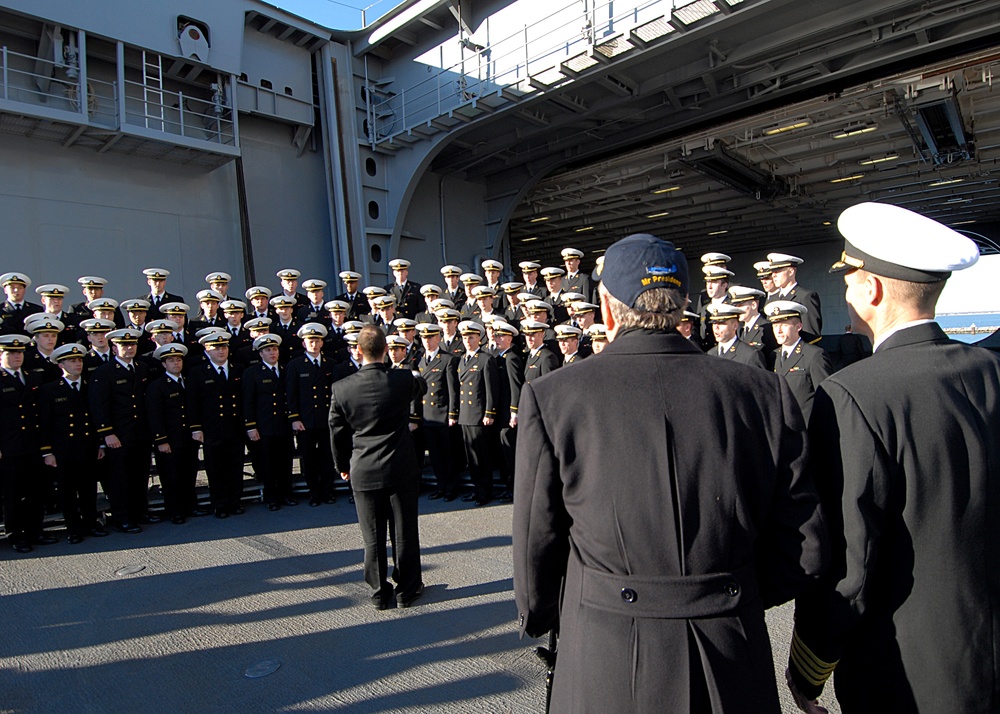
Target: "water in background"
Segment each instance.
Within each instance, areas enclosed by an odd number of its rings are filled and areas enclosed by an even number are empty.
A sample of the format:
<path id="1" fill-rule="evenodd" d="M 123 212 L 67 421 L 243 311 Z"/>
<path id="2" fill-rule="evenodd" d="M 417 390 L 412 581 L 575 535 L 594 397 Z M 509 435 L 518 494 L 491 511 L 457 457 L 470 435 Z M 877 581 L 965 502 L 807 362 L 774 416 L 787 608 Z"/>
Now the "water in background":
<path id="1" fill-rule="evenodd" d="M 973 324 L 978 328 L 1000 328 L 1000 313 L 992 313 L 970 314 L 965 313 L 961 314 L 940 314 L 935 318 L 943 329 L 962 327 L 967 327 Z M 949 334 L 952 339 L 968 343 L 974 343 L 986 338 L 989 334 L 989 330 L 980 331 L 975 334 Z"/>

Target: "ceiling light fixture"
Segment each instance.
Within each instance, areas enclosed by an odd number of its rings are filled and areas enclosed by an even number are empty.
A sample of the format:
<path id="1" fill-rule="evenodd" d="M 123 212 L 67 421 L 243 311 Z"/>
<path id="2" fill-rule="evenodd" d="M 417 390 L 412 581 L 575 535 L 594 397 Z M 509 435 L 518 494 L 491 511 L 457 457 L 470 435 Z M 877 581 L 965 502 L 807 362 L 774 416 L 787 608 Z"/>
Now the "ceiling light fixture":
<path id="1" fill-rule="evenodd" d="M 840 132 L 832 135 L 832 139 L 841 139 L 872 132 L 876 130 L 879 127 L 875 124 L 857 124 L 846 127 Z"/>
<path id="2" fill-rule="evenodd" d="M 647 215 L 646 218 L 651 219 L 659 218 L 664 217 L 669 215 L 669 212 L 663 211 L 665 212 L 661 212 Z"/>
<path id="3" fill-rule="evenodd" d="M 589 231 L 594 229 L 594 226 L 589 226 L 582 227 L 575 229 L 575 232 L 579 233 Z"/>
<path id="4" fill-rule="evenodd" d="M 659 195 L 667 193 L 678 190 L 682 187 L 678 185 L 657 189 L 652 191 L 652 194 Z"/>
<path id="5" fill-rule="evenodd" d="M 929 187 L 938 187 L 950 185 L 963 182 L 965 180 L 961 178 L 957 178 L 948 180 L 943 179 L 928 184 Z"/>
<path id="6" fill-rule="evenodd" d="M 536 236 L 532 237 L 521 239 L 521 242 L 525 243 L 528 242 L 537 241 L 538 237 Z"/>
<path id="7" fill-rule="evenodd" d="M 831 180 L 830 182 L 835 184 L 850 181 L 857 180 L 862 178 L 866 175 L 863 173 L 856 174 Z"/>
<path id="8" fill-rule="evenodd" d="M 720 230 L 716 231 L 710 232 L 706 235 L 713 236 L 725 234 L 729 232 L 728 230 Z"/>
<path id="9" fill-rule="evenodd" d="M 811 119 L 806 118 L 802 119 L 796 120 L 789 124 L 774 127 L 764 130 L 763 133 L 766 136 L 772 136 L 803 128 L 810 126 L 812 124 Z"/>
<path id="10" fill-rule="evenodd" d="M 975 223 L 977 221 L 974 219 L 970 219 L 972 220 L 967 220 L 955 222 L 950 224 L 952 226 L 964 225 L 969 224 Z"/>
<path id="11" fill-rule="evenodd" d="M 865 160 L 859 161 L 859 165 L 873 165 L 885 162 L 897 160 L 901 157 L 899 154 L 894 152 L 894 153 L 887 154 L 881 157 L 870 158 Z"/>
<path id="12" fill-rule="evenodd" d="M 529 220 L 530 223 L 536 223 L 546 221 L 550 219 L 550 216 L 538 216 L 540 217 L 536 217 Z"/>

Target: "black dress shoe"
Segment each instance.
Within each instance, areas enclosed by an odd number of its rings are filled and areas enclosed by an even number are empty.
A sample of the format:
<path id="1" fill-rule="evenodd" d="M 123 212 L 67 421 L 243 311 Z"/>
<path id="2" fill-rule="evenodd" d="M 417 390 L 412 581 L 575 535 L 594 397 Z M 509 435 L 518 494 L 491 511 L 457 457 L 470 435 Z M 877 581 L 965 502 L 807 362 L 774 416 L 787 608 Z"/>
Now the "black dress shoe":
<path id="1" fill-rule="evenodd" d="M 72 544 L 77 544 L 82 543 L 84 539 L 82 535 L 76 534 L 70 534 L 67 539 L 67 543 Z"/>
<path id="2" fill-rule="evenodd" d="M 336 503 L 336 496 L 332 495 L 323 498 L 322 501 L 325 504 L 332 504 Z"/>
<path id="3" fill-rule="evenodd" d="M 216 517 L 220 519 L 224 519 L 229 517 L 229 513 L 224 509 L 220 508 L 215 511 Z"/>
<path id="4" fill-rule="evenodd" d="M 372 601 L 375 609 L 381 611 L 396 608 L 396 600 L 391 594 L 387 597 L 375 597 Z"/>
<path id="5" fill-rule="evenodd" d="M 292 507 L 298 505 L 298 501 L 294 499 L 290 498 L 285 498 L 281 503 L 281 505 Z"/>
<path id="6" fill-rule="evenodd" d="M 127 522 L 121 522 L 114 527 L 122 533 L 133 534 L 141 533 L 142 529 L 138 525 Z"/>
<path id="7" fill-rule="evenodd" d="M 38 536 L 34 540 L 34 544 L 39 545 L 49 545 L 54 544 L 59 542 L 58 538 L 50 535 L 43 534 Z"/>
<path id="8" fill-rule="evenodd" d="M 13 550 L 18 553 L 25 554 L 34 551 L 31 545 L 25 542 L 20 542 L 13 545 Z"/>
<path id="9" fill-rule="evenodd" d="M 245 511 L 244 507 L 240 506 L 237 506 L 230 511 L 234 515 L 242 515 L 246 512 Z"/>
<path id="10" fill-rule="evenodd" d="M 310 498 L 309 503 L 310 507 L 316 507 L 320 506 L 322 502 L 320 499 L 316 498 Z"/>
<path id="11" fill-rule="evenodd" d="M 349 499 L 348 499 L 350 504 L 354 504 L 355 502 L 355 498 L 352 491 L 352 493 L 349 495 Z"/>
<path id="12" fill-rule="evenodd" d="M 196 508 L 191 511 L 191 515 L 195 517 L 201 517 L 210 515 L 212 512 L 210 509 Z"/>
<path id="13" fill-rule="evenodd" d="M 489 504 L 492 499 L 484 498 L 480 498 L 475 500 L 475 507 L 478 508 L 483 507 Z"/>
<path id="14" fill-rule="evenodd" d="M 108 531 L 98 526 L 93 528 L 89 532 L 89 534 L 94 537 L 105 537 L 109 535 Z"/>
<path id="15" fill-rule="evenodd" d="M 451 502 L 457 499 L 457 494 L 450 493 L 452 494 L 443 495 L 443 501 L 447 502 Z"/>
<path id="16" fill-rule="evenodd" d="M 152 514 L 147 514 L 139 518 L 139 523 L 150 524 L 156 524 L 162 522 L 163 518 Z"/>
<path id="17" fill-rule="evenodd" d="M 276 502 L 273 502 L 268 504 L 268 510 L 274 512 L 272 511 L 276 511 L 280 510 L 280 504 Z"/>
<path id="18" fill-rule="evenodd" d="M 438 491 L 434 491 L 428 496 L 428 500 L 436 500 L 441 498 L 445 495 L 442 492 Z"/>
<path id="19" fill-rule="evenodd" d="M 499 501 L 507 503 L 512 502 L 513 496 L 511 492 L 504 490 L 497 498 Z"/>
<path id="20" fill-rule="evenodd" d="M 424 591 L 424 586 L 422 582 L 411 595 L 405 596 L 401 595 L 397 597 L 397 602 L 400 608 L 409 608 L 415 601 L 421 597 Z"/>
<path id="21" fill-rule="evenodd" d="M 187 519 L 183 516 L 174 516 L 170 519 L 172 523 L 178 525 L 185 524 Z"/>
<path id="22" fill-rule="evenodd" d="M 464 502 L 471 502 L 477 500 L 477 495 L 474 493 L 470 493 L 463 496 L 461 500 Z"/>

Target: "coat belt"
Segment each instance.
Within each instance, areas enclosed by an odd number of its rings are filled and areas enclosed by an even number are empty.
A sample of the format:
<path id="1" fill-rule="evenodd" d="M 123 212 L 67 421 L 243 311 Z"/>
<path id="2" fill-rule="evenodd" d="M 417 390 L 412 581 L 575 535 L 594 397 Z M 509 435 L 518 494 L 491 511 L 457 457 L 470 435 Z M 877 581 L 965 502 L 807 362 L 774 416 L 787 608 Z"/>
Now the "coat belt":
<path id="1" fill-rule="evenodd" d="M 648 577 L 607 573 L 582 565 L 574 553 L 570 556 L 567 571 L 567 580 L 578 576 L 580 585 L 580 599 L 582 605 L 625 616 L 664 619 L 685 619 L 725 615 L 737 609 L 747 589 L 756 590 L 756 574 L 752 563 L 729 572 L 682 576 L 654 576 Z"/>

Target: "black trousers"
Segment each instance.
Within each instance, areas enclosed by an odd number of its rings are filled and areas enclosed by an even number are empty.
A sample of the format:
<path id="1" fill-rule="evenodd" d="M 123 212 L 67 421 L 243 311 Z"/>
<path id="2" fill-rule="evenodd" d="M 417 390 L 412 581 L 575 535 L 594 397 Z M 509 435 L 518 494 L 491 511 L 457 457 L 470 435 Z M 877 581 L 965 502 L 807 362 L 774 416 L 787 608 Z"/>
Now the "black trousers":
<path id="1" fill-rule="evenodd" d="M 257 441 L 248 443 L 256 477 L 263 484 L 263 501 L 268 504 L 279 503 L 292 496 L 292 482 L 293 438 L 290 433 L 286 435 L 263 436 Z"/>
<path id="2" fill-rule="evenodd" d="M 122 446 L 116 449 L 108 448 L 104 451 L 108 469 L 107 480 L 107 495 L 113 516 L 118 523 L 128 522 L 133 524 L 147 514 L 148 508 L 147 496 L 150 475 L 151 455 L 150 445 L 145 439 L 121 440 Z"/>
<path id="3" fill-rule="evenodd" d="M 30 543 L 42 533 L 44 517 L 45 480 L 38 471 L 40 460 L 37 454 L 22 456 L 4 453 L 0 459 L 0 478 L 3 494 L 3 513 L 5 530 L 10 540 L 14 545 Z"/>
<path id="4" fill-rule="evenodd" d="M 332 496 L 335 483 L 333 479 L 334 467 L 330 439 L 329 428 L 307 429 L 296 434 L 300 460 L 300 469 L 308 487 L 311 499 L 322 499 Z"/>
<path id="5" fill-rule="evenodd" d="M 230 511 L 238 506 L 242 495 L 244 452 L 244 445 L 241 438 L 231 439 L 203 444 L 203 452 L 212 506 L 217 510 Z"/>
<path id="6" fill-rule="evenodd" d="M 493 456 L 496 450 L 493 446 L 491 438 L 495 433 L 493 428 L 480 425 L 461 425 L 470 477 L 475 487 L 477 498 L 481 500 L 490 500 L 493 495 Z"/>
<path id="7" fill-rule="evenodd" d="M 424 433 L 424 442 L 427 448 L 438 491 L 446 495 L 454 491 L 456 483 L 456 475 L 453 469 L 451 434 L 447 425 L 429 425 L 425 424 L 420 428 Z"/>
<path id="8" fill-rule="evenodd" d="M 514 469 L 516 445 L 516 427 L 512 428 L 508 424 L 499 428 L 499 440 L 500 456 L 499 461 L 501 478 L 505 484 L 506 490 L 513 494 L 514 482 Z"/>
<path id="9" fill-rule="evenodd" d="M 415 593 L 422 583 L 421 572 L 417 505 L 419 489 L 419 477 L 411 477 L 395 487 L 366 491 L 354 491 L 355 501 L 364 548 L 364 575 L 366 583 L 372 588 L 372 599 L 386 599 L 394 594 L 398 597 L 405 598 Z M 396 583 L 395 592 L 389 582 L 387 540 L 391 528 L 395 566 L 393 577 Z"/>
<path id="10" fill-rule="evenodd" d="M 169 454 L 160 452 L 158 448 L 154 449 L 154 456 L 163 496 L 166 515 L 170 517 L 188 517 L 196 506 L 196 482 L 198 466 L 198 443 L 190 438 L 178 444 L 170 443 L 171 450 Z"/>
<path id="11" fill-rule="evenodd" d="M 54 453 L 56 460 L 56 468 L 46 470 L 55 473 L 60 501 L 60 506 L 69 534 L 83 536 L 91 529 L 98 525 L 96 508 L 97 486 L 98 447 L 94 445 L 87 453 Z"/>

